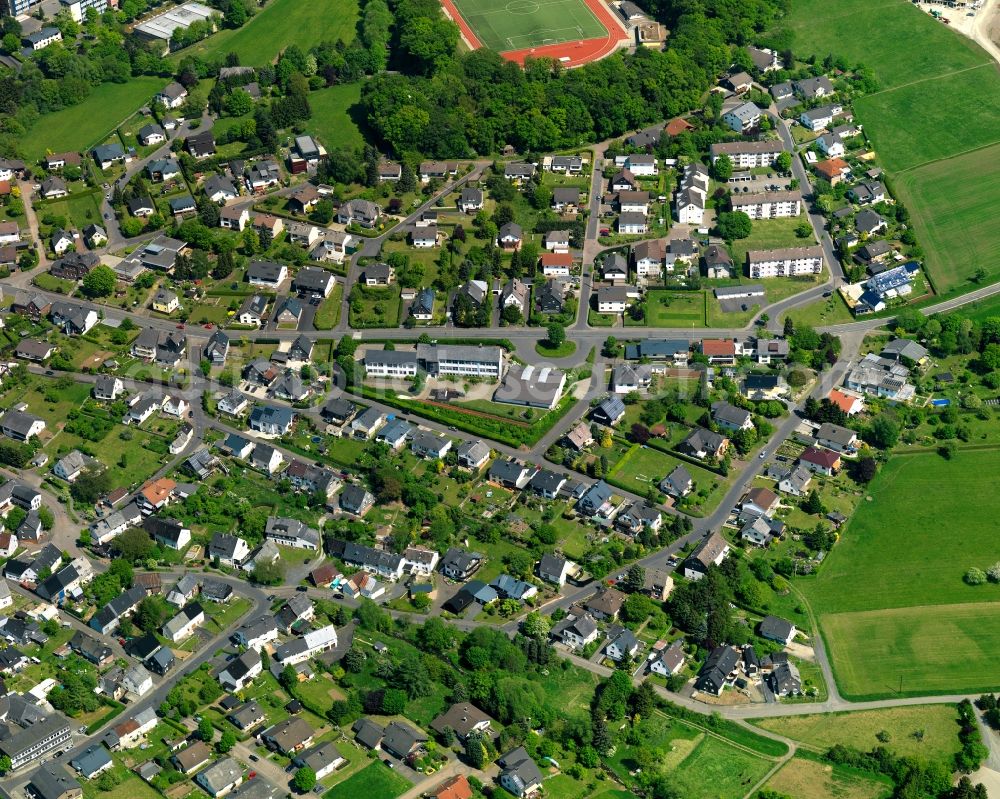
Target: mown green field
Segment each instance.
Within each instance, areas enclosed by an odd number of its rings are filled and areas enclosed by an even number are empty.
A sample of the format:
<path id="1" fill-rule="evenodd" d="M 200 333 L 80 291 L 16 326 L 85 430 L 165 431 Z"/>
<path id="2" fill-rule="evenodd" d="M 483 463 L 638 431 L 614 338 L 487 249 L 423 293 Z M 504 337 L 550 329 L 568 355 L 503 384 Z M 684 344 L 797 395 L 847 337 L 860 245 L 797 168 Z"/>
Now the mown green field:
<path id="1" fill-rule="evenodd" d="M 361 794 L 368 799 L 394 799 L 406 791 L 410 786 L 409 782 L 380 762 L 376 761 L 334 787 L 325 795 L 324 799 L 354 799 Z"/>
<path id="2" fill-rule="evenodd" d="M 899 756 L 911 756 L 951 763 L 954 755 L 960 748 L 958 738 L 957 709 L 951 704 L 938 704 L 888 708 L 879 710 L 818 714 L 759 719 L 751 723 L 764 729 L 776 732 L 820 750 L 826 750 L 838 744 L 866 750 L 881 744 L 876 735 L 882 731 L 889 733 L 889 740 L 884 745 Z M 914 735 L 918 730 L 923 732 L 922 738 Z"/>
<path id="3" fill-rule="evenodd" d="M 310 93 L 309 99 L 312 116 L 308 123 L 308 127 L 327 148 L 342 147 L 360 148 L 365 142 L 351 109 L 360 102 L 361 83 L 334 86 Z"/>
<path id="4" fill-rule="evenodd" d="M 997 149 L 978 149 L 1000 144 L 1000 128 L 995 124 L 1000 112 L 1000 70 L 987 53 L 966 37 L 958 35 L 905 0 L 841 0 L 835 4 L 815 0 L 795 0 L 786 24 L 795 34 L 793 49 L 799 56 L 837 54 L 873 68 L 881 90 L 854 103 L 857 115 L 886 167 L 901 201 L 911 210 L 913 226 L 926 253 L 926 268 L 938 294 L 955 294 L 975 288 L 968 280 L 982 265 L 991 281 L 1000 277 L 1000 227 L 991 224 L 983 209 L 1000 206 L 1000 181 L 995 168 Z"/>
<path id="5" fill-rule="evenodd" d="M 896 455 L 869 487 L 870 502 L 863 501 L 817 578 L 800 584 L 821 622 L 841 692 L 855 698 L 903 693 L 974 691 L 1000 685 L 990 662 L 1000 642 L 1000 585 L 968 586 L 961 579 L 971 565 L 986 569 L 999 559 L 994 520 L 1000 510 L 1000 497 L 995 490 L 995 476 L 1000 466 L 1000 450 L 960 450 L 952 461 L 934 454 Z"/>
<path id="6" fill-rule="evenodd" d="M 1000 204 L 1000 143 L 991 147 L 927 165 L 895 176 L 894 186 L 901 201 L 909 208 L 929 263 L 933 266 L 932 275 L 937 291 L 941 294 L 964 288 L 969 290 L 975 287 L 970 282 L 979 266 L 985 267 L 991 281 L 1000 276 L 1000 233 L 994 217 L 983 209 Z"/>
<path id="7" fill-rule="evenodd" d="M 84 102 L 53 113 L 42 115 L 21 142 L 22 155 L 27 161 L 34 162 L 42 158 L 47 152 L 84 151 L 101 142 L 122 122 L 150 100 L 155 92 L 162 88 L 166 80 L 154 77 L 137 77 L 124 84 L 106 83 L 95 88 Z"/>
<path id="8" fill-rule="evenodd" d="M 216 59 L 235 52 L 243 65 L 260 66 L 272 63 L 284 48 L 295 42 L 304 52 L 325 40 L 349 42 L 353 40 L 358 17 L 358 0 L 317 0 L 307 3 L 296 0 L 271 0 L 252 19 L 239 29 L 225 29 L 192 46 L 179 51 L 169 58 L 176 63 L 187 56 L 198 56 L 208 59 Z"/>
<path id="9" fill-rule="evenodd" d="M 996 64 L 989 63 L 960 72 L 942 75 L 868 95 L 855 101 L 855 110 L 886 169 L 895 172 L 911 169 L 936 160 L 946 158 L 997 142 L 1000 138 L 997 120 L 1000 115 L 1000 73 Z M 935 103 L 926 102 L 930 96 L 937 98 Z"/>
<path id="10" fill-rule="evenodd" d="M 989 56 L 971 41 L 955 34 L 904 0 L 838 0 L 835 4 L 822 0 L 794 0 L 786 24 L 794 33 L 793 49 L 799 55 L 816 54 L 821 57 L 831 54 L 843 56 L 851 63 L 861 62 L 872 68 L 883 87 L 896 87 L 927 77 L 943 75 L 991 61 Z"/>

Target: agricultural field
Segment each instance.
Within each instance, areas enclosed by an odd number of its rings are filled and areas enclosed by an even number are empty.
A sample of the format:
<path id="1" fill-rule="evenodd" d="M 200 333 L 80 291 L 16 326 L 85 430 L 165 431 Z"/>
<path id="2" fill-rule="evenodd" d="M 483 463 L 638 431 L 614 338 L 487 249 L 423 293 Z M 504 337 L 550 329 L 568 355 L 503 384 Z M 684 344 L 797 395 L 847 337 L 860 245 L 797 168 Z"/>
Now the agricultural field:
<path id="1" fill-rule="evenodd" d="M 492 3 L 488 0 L 455 0 L 455 5 L 483 46 L 501 52 L 516 50 L 571 41 L 605 37 L 608 33 L 583 0 L 558 0 L 540 3 L 533 0 L 512 0 L 503 4 Z"/>
<path id="2" fill-rule="evenodd" d="M 996 123 L 1000 108 L 1000 77 L 995 64 L 987 63 L 979 67 L 874 93 L 855 101 L 855 109 L 886 168 L 894 173 L 909 170 L 924 164 L 996 143 L 1000 138 Z M 918 115 L 912 112 L 931 91 L 936 96 L 950 99 L 924 107 Z"/>
<path id="3" fill-rule="evenodd" d="M 996 561 L 995 532 L 991 522 L 1000 508 L 992 479 L 1000 465 L 1000 449 L 966 450 L 947 461 L 935 453 L 894 456 L 867 490 L 872 501 L 863 501 L 815 580 L 803 582 L 801 587 L 814 608 L 832 655 L 834 669 L 842 692 L 856 699 L 896 693 L 972 691 L 997 687 L 989 657 L 1000 640 L 1000 586 L 994 584 L 972 587 L 963 583 L 963 575 L 971 565 L 986 569 Z M 944 521 L 961 535 L 942 535 Z"/>
<path id="4" fill-rule="evenodd" d="M 950 763 L 960 748 L 958 738 L 957 709 L 952 705 L 941 704 L 890 708 L 877 710 L 795 716 L 754 720 L 754 724 L 766 730 L 777 732 L 811 747 L 824 751 L 837 744 L 868 750 L 877 745 L 884 745 L 899 756 L 910 756 Z M 881 732 L 888 733 L 888 741 L 883 744 L 876 736 Z M 913 734 L 922 731 L 922 736 Z"/>
<path id="5" fill-rule="evenodd" d="M 822 58 L 829 54 L 844 56 L 851 64 L 860 62 L 873 69 L 882 88 L 899 86 L 924 77 L 945 75 L 989 62 L 989 56 L 971 41 L 950 31 L 904 0 L 885 0 L 875 3 L 865 0 L 841 0 L 834 4 L 818 0 L 794 0 L 790 13 L 784 22 L 795 34 L 793 48 L 802 55 L 815 54 Z"/>
<path id="6" fill-rule="evenodd" d="M 905 0 L 893 0 L 876 4 L 853 0 L 832 4 L 814 0 L 796 0 L 786 23 L 795 32 L 794 48 L 801 56 L 836 54 L 873 68 L 881 90 L 854 103 L 858 120 L 864 125 L 902 200 L 911 211 L 913 226 L 926 254 L 927 270 L 938 294 L 955 294 L 973 288 L 968 281 L 980 264 L 986 269 L 989 281 L 1000 277 L 1000 233 L 984 219 L 979 209 L 1000 204 L 1000 178 L 993 166 L 1000 137 L 995 122 L 1000 106 L 1000 72 L 988 54 L 970 40 L 951 31 Z M 917 115 L 912 110 L 932 95 L 937 101 Z M 946 208 L 934 202 L 943 195 L 950 198 Z"/>
<path id="7" fill-rule="evenodd" d="M 348 43 L 353 40 L 358 17 L 358 4 L 356 0 L 320 0 L 314 3 L 302 3 L 295 0 L 272 0 L 240 29 L 225 29 L 192 46 L 179 51 L 169 58 L 175 63 L 190 56 L 197 56 L 208 60 L 221 59 L 230 53 L 237 53 L 241 64 L 263 66 L 271 63 L 284 48 L 294 41 L 304 52 L 322 42 L 342 41 Z"/>
<path id="8" fill-rule="evenodd" d="M 765 786 L 783 795 L 793 796 L 797 799 L 879 799 L 888 795 L 892 787 L 887 779 L 879 779 L 803 757 L 794 757 L 769 779 Z"/>
<path id="9" fill-rule="evenodd" d="M 1000 144 L 933 163 L 897 175 L 894 185 L 900 199 L 909 209 L 931 268 L 931 276 L 938 294 L 956 293 L 962 289 L 974 287 L 970 280 L 979 266 L 985 267 L 988 282 L 1000 277 L 1000 235 L 988 215 L 981 214 L 983 207 L 1000 202 Z M 943 204 L 938 202 L 941 196 L 947 196 L 950 202 Z M 1000 92 L 1000 87 L 994 86 L 994 92 Z"/>
<path id="10" fill-rule="evenodd" d="M 42 115 L 22 139 L 23 145 L 22 154 L 27 162 L 35 162 L 44 156 L 47 151 L 85 151 L 106 138 L 119 124 L 147 102 L 165 83 L 165 79 L 153 77 L 134 77 L 126 83 L 105 83 L 95 88 L 84 102 L 53 113 Z"/>

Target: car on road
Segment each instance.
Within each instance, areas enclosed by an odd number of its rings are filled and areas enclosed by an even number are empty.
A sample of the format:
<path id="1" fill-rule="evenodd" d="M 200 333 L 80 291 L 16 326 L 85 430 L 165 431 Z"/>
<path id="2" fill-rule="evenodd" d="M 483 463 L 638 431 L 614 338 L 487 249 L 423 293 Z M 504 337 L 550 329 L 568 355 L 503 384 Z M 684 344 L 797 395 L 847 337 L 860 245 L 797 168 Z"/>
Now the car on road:
<path id="1" fill-rule="evenodd" d="M 395 769 L 395 763 L 387 758 L 382 761 L 391 769 Z"/>
<path id="2" fill-rule="evenodd" d="M 203 328 L 210 330 L 214 328 L 214 324 L 210 322 L 203 324 Z"/>
<path id="3" fill-rule="evenodd" d="M 46 370 L 45 373 L 46 376 L 53 376 L 54 374 L 55 373 L 51 370 Z"/>
<path id="4" fill-rule="evenodd" d="M 250 753 L 249 758 L 251 762 L 259 762 L 259 756 L 255 754 L 251 754 Z"/>
<path id="5" fill-rule="evenodd" d="M 181 323 L 176 325 L 176 329 L 180 330 L 184 330 L 185 328 L 185 324 Z"/>
<path id="6" fill-rule="evenodd" d="M 758 458 L 762 460 L 766 457 L 767 453 L 766 451 L 762 450 L 759 455 Z"/>

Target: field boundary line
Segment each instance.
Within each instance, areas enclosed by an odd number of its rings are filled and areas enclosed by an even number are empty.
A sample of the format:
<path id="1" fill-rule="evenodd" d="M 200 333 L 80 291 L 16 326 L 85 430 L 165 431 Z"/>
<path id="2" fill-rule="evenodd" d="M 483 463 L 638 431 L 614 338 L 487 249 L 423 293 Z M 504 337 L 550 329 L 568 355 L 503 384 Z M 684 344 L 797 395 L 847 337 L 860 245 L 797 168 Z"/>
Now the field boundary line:
<path id="1" fill-rule="evenodd" d="M 672 715 L 658 708 L 655 712 L 668 719 L 687 725 L 704 733 L 707 737 L 711 737 L 755 757 L 771 762 L 782 764 L 789 755 L 779 756 L 767 755 L 743 744 L 738 743 L 727 737 L 709 728 L 687 719 Z M 755 734 L 774 740 L 778 740 L 770 735 L 764 735 L 754 730 L 750 730 Z"/>
<path id="2" fill-rule="evenodd" d="M 927 82 L 946 78 L 990 66 L 995 66 L 996 62 L 991 59 L 980 64 L 949 72 L 925 77 L 894 86 L 888 87 L 863 96 L 868 97 L 872 97 L 893 92 L 905 88 Z"/>
<path id="3" fill-rule="evenodd" d="M 895 170 L 895 174 L 899 175 L 918 170 L 924 167 L 954 159 L 996 146 L 1000 144 L 1000 139 L 973 148 L 926 161 L 906 168 Z"/>

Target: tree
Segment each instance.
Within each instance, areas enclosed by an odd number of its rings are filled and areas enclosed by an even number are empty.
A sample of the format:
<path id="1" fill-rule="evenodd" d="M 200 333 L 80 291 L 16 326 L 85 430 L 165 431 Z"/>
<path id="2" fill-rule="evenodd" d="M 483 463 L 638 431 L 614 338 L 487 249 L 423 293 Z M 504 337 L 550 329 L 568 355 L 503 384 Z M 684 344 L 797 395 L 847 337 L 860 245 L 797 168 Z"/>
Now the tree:
<path id="1" fill-rule="evenodd" d="M 82 282 L 82 289 L 87 296 L 92 298 L 108 296 L 114 292 L 117 278 L 114 271 L 108 266 L 101 264 L 92 269 L 84 278 Z"/>
<path id="2" fill-rule="evenodd" d="M 803 501 L 800 506 L 806 513 L 817 515 L 824 513 L 824 507 L 818 491 L 813 489 Z"/>
<path id="3" fill-rule="evenodd" d="M 296 790 L 301 793 L 306 793 L 310 791 L 315 787 L 317 780 L 315 771 L 311 768 L 307 766 L 303 766 L 296 771 L 293 778 L 293 785 Z"/>
<path id="4" fill-rule="evenodd" d="M 986 583 L 988 578 L 986 573 L 982 569 L 975 567 L 971 567 L 966 572 L 963 579 L 969 585 L 976 586 L 981 585 Z"/>
<path id="5" fill-rule="evenodd" d="M 790 316 L 786 316 L 784 320 L 783 327 L 783 334 L 786 338 L 791 337 L 794 333 L 794 322 Z"/>
<path id="6" fill-rule="evenodd" d="M 88 468 L 71 484 L 70 492 L 74 499 L 86 504 L 93 504 L 102 496 L 112 489 L 111 477 L 106 471 L 96 468 Z"/>
<path id="7" fill-rule="evenodd" d="M 855 473 L 858 482 L 865 483 L 869 483 L 877 475 L 877 462 L 873 457 L 865 455 L 859 458 L 856 464 Z"/>
<path id="8" fill-rule="evenodd" d="M 792 154 L 786 151 L 782 151 L 774 161 L 774 168 L 782 173 L 786 173 L 790 172 L 792 165 Z"/>
<path id="9" fill-rule="evenodd" d="M 289 691 L 298 684 L 298 675 L 293 666 L 288 665 L 280 672 L 279 681 L 283 688 Z"/>
<path id="10" fill-rule="evenodd" d="M 645 569 L 641 566 L 637 564 L 630 567 L 622 584 L 623 590 L 629 593 L 636 593 L 642 590 L 645 584 Z"/>
<path id="11" fill-rule="evenodd" d="M 0 775 L 5 775 L 9 773 L 12 769 L 12 762 L 11 758 L 7 755 L 2 755 L 0 758 Z"/>
<path id="12" fill-rule="evenodd" d="M 553 349 L 559 348 L 566 340 L 566 335 L 565 328 L 559 322 L 551 322 L 546 329 L 548 346 Z"/>
<path id="13" fill-rule="evenodd" d="M 135 562 L 147 559 L 153 550 L 153 543 L 146 531 L 141 528 L 132 528 L 122 533 L 113 540 L 112 549 L 130 562 Z"/>
<path id="14" fill-rule="evenodd" d="M 467 736 L 465 746 L 465 754 L 467 763 L 474 768 L 478 769 L 482 769 L 486 762 L 486 750 L 481 735 L 477 732 L 473 732 Z"/>
<path id="15" fill-rule="evenodd" d="M 866 437 L 870 444 L 881 449 L 890 449 L 895 446 L 898 440 L 900 431 L 897 423 L 891 419 L 885 416 L 879 416 L 872 423 L 868 429 Z"/>
<path id="16" fill-rule="evenodd" d="M 201 740 L 207 742 L 211 742 L 214 737 L 215 730 L 211 722 L 207 717 L 203 717 L 198 726 L 198 735 Z"/>
<path id="17" fill-rule="evenodd" d="M 733 165 L 732 161 L 728 155 L 722 153 L 714 162 L 712 166 L 712 174 L 715 179 L 721 183 L 728 181 L 733 172 Z"/>
<path id="18" fill-rule="evenodd" d="M 717 233 L 724 239 L 730 242 L 734 240 L 746 238 L 752 233 L 752 223 L 748 215 L 740 211 L 724 212 L 718 214 L 716 226 Z"/>
<path id="19" fill-rule="evenodd" d="M 235 733 L 231 730 L 227 730 L 222 733 L 221 739 L 216 744 L 216 749 L 218 753 L 225 754 L 232 750 L 237 741 Z"/>

